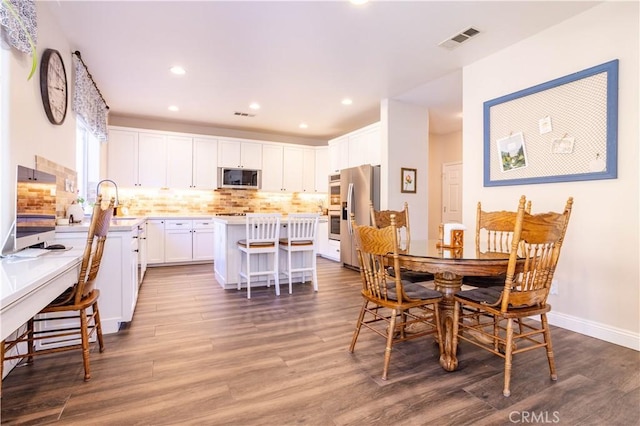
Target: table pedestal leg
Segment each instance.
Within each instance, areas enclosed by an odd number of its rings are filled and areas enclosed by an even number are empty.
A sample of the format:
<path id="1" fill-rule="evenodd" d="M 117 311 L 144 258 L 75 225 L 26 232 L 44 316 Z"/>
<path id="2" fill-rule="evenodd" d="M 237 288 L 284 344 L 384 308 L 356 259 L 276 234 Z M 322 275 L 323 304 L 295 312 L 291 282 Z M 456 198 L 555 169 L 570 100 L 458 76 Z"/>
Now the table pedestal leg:
<path id="1" fill-rule="evenodd" d="M 455 306 L 453 297 L 456 292 L 460 291 L 462 284 L 462 276 L 456 275 L 450 272 L 443 272 L 434 274 L 435 289 L 439 291 L 444 295 L 443 299 L 439 304 L 440 317 L 444 342 L 443 343 L 443 352 L 440 357 L 440 365 L 447 371 L 455 371 L 457 367 L 458 363 L 456 355 L 457 347 L 453 347 L 453 319 Z"/>

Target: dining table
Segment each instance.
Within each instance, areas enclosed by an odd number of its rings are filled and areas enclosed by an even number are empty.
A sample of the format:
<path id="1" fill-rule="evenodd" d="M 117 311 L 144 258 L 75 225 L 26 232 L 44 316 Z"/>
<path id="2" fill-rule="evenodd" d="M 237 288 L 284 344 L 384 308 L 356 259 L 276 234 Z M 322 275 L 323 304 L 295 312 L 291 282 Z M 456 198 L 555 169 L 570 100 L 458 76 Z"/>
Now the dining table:
<path id="1" fill-rule="evenodd" d="M 399 252 L 399 267 L 418 272 L 427 272 L 434 275 L 435 289 L 443 293 L 443 298 L 439 305 L 440 320 L 442 325 L 443 347 L 439 362 L 445 371 L 456 371 L 458 364 L 456 354 L 457 348 L 454 342 L 453 329 L 453 321 L 455 304 L 454 295 L 461 290 L 463 276 L 498 276 L 506 273 L 509 259 L 509 252 L 484 252 L 476 248 L 475 241 L 467 241 L 460 247 L 443 247 L 439 239 L 417 240 L 412 239 L 408 245 L 401 246 Z"/>

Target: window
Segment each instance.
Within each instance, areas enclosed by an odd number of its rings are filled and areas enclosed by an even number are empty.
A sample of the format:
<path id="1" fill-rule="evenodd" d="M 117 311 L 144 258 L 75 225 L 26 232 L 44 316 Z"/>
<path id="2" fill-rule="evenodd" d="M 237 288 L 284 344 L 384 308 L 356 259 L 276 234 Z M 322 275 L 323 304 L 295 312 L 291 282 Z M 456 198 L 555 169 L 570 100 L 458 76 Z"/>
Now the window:
<path id="1" fill-rule="evenodd" d="M 96 186 L 100 179 L 100 142 L 88 129 L 82 122 L 82 120 L 77 120 L 76 160 L 78 196 L 83 198 L 89 202 L 94 202 L 96 198 Z"/>

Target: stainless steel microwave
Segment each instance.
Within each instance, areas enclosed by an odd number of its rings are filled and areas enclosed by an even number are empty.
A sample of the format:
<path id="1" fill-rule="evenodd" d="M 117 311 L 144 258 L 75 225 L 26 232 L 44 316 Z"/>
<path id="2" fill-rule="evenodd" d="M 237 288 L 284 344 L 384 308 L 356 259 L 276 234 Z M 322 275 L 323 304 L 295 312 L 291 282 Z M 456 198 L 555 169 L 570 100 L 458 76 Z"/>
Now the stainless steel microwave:
<path id="1" fill-rule="evenodd" d="M 261 171 L 253 169 L 233 168 L 218 168 L 219 173 L 218 178 L 218 188 L 260 189 L 261 185 Z"/>

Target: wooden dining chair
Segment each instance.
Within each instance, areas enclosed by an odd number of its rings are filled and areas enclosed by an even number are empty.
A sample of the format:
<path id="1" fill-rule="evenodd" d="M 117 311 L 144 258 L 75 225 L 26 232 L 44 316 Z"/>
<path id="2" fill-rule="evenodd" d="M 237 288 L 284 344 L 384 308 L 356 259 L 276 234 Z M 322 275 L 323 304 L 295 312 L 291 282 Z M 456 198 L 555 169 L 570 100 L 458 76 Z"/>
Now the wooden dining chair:
<path id="1" fill-rule="evenodd" d="M 516 211 L 491 211 L 489 212 L 482 210 L 481 201 L 477 205 L 475 239 L 475 246 L 477 251 L 485 253 L 492 252 L 509 253 L 511 249 L 511 244 L 513 240 L 517 213 Z M 502 285 L 506 277 L 506 273 L 496 276 L 463 276 L 463 284 L 475 287 L 489 287 Z M 525 213 L 531 213 L 531 201 L 527 200 L 525 207 Z"/>
<path id="2" fill-rule="evenodd" d="M 103 352 L 104 348 L 98 303 L 100 292 L 95 285 L 112 216 L 115 199 L 112 197 L 106 210 L 101 208 L 102 196 L 99 195 L 93 210 L 77 283 L 65 291 L 27 322 L 26 330 L 18 332 L 17 336 L 10 340 L 5 340 L 0 348 L 0 377 L 4 361 L 13 359 L 26 358 L 26 364 L 32 364 L 34 356 L 73 350 L 82 350 L 85 382 L 91 379 L 89 348 L 90 339 L 96 335 L 99 346 L 99 351 Z M 47 348 L 38 348 L 36 344 L 45 340 L 49 342 L 81 342 L 55 347 L 51 345 Z M 26 344 L 26 352 L 13 355 L 7 355 L 11 349 L 20 344 Z M 46 328 L 39 325 L 46 322 Z M 54 324 L 60 324 L 57 328 Z"/>
<path id="3" fill-rule="evenodd" d="M 354 239 L 359 260 L 362 285 L 361 293 L 364 300 L 359 314 L 349 350 L 353 354 L 360 331 L 363 326 L 385 338 L 386 342 L 382 379 L 386 381 L 393 347 L 397 343 L 435 333 L 442 354 L 443 344 L 438 308 L 438 304 L 442 299 L 442 294 L 415 283 L 404 282 L 400 279 L 398 253 L 398 237 L 394 214 L 390 218 L 390 226 L 381 229 L 371 226 L 358 226 L 353 217 L 351 219 L 354 231 Z M 414 324 L 421 324 L 419 330 L 414 333 L 407 333 L 405 328 Z M 386 266 L 389 259 L 396 274 L 391 277 Z"/>
<path id="4" fill-rule="evenodd" d="M 282 272 L 288 277 L 289 285 L 289 294 L 292 294 L 292 281 L 294 273 L 301 273 L 301 280 L 305 283 L 305 274 L 310 273 L 314 291 L 318 292 L 318 285 L 316 261 L 317 249 L 316 241 L 319 217 L 318 213 L 289 213 L 287 223 L 287 238 L 281 238 L 279 242 L 280 250 L 283 250 L 286 255 L 286 269 Z M 294 266 L 293 253 L 299 253 L 299 264 Z"/>
<path id="5" fill-rule="evenodd" d="M 267 276 L 267 287 L 270 287 L 270 280 L 272 276 L 274 280 L 276 296 L 280 296 L 279 275 L 279 241 L 281 214 L 277 213 L 246 213 L 246 233 L 245 239 L 237 241 L 237 246 L 240 251 L 241 259 L 241 263 L 238 275 L 237 289 L 240 290 L 242 285 L 242 279 L 246 279 L 247 293 L 247 298 L 251 299 L 251 281 L 252 277 L 261 276 Z M 265 257 L 271 257 L 271 263 L 268 259 L 263 262 L 258 261 L 260 256 Z"/>
<path id="6" fill-rule="evenodd" d="M 403 210 L 398 211 L 390 210 L 375 210 L 373 203 L 370 199 L 369 205 L 370 207 L 371 222 L 373 227 L 380 228 L 384 228 L 390 226 L 391 220 L 391 215 L 395 215 L 396 227 L 398 234 L 398 243 L 401 250 L 404 249 L 408 250 L 410 245 L 411 239 L 409 217 L 409 210 L 408 203 L 404 201 Z M 411 282 L 424 282 L 434 280 L 433 274 L 424 272 L 412 271 L 401 267 L 402 279 Z"/>
<path id="7" fill-rule="evenodd" d="M 557 379 L 549 325 L 546 314 L 552 309 L 547 300 L 555 270 L 557 265 L 573 205 L 573 198 L 568 198 L 563 213 L 552 212 L 533 215 L 525 212 L 525 196 L 520 201 L 511 246 L 505 282 L 499 287 L 478 288 L 455 293 L 454 324 L 454 348 L 458 339 L 466 341 L 482 348 L 504 359 L 504 396 L 510 396 L 510 383 L 513 355 L 540 348 L 545 348 L 552 381 Z M 519 330 L 514 332 L 514 320 L 521 322 Z M 539 315 L 539 322 L 524 319 Z"/>

